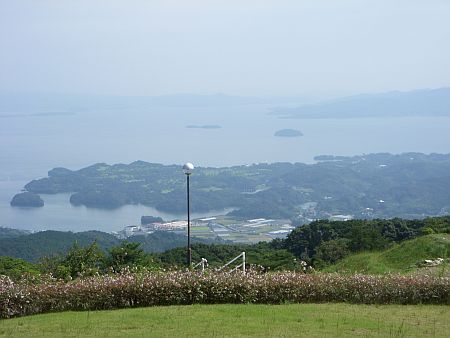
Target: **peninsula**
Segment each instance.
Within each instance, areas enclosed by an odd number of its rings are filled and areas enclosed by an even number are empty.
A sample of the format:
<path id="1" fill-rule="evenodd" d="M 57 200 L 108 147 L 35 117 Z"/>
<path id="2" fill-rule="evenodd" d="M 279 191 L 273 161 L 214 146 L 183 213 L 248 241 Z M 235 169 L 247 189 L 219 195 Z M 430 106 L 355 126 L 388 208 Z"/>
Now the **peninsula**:
<path id="1" fill-rule="evenodd" d="M 450 213 L 450 176 L 450 154 L 436 154 L 408 153 L 397 155 L 380 153 L 347 157 L 322 156 L 316 164 L 291 163 L 255 164 L 219 168 L 207 167 L 197 167 L 191 178 L 191 211 L 196 212 L 206 212 L 231 208 L 230 216 L 245 219 L 259 218 L 276 219 L 309 219 L 350 216 L 356 218 L 389 218 L 393 217 L 418 218 Z M 93 208 L 114 208 L 129 204 L 143 204 L 165 212 L 184 214 L 186 205 L 185 195 L 186 187 L 185 177 L 179 165 L 166 165 L 137 161 L 132 163 L 111 165 L 100 163 L 78 170 L 56 168 L 49 171 L 48 177 L 32 181 L 24 186 L 28 193 L 20 194 L 14 198 L 14 203 L 27 196 L 27 200 L 39 201 L 39 194 L 71 193 L 70 202 L 76 205 L 83 205 Z"/>

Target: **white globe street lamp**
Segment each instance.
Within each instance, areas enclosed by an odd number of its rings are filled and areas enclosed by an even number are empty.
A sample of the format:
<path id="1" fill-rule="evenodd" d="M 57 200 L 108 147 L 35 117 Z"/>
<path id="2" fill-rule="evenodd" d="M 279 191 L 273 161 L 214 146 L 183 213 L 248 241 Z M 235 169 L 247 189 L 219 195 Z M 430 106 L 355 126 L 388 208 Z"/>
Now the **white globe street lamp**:
<path id="1" fill-rule="evenodd" d="M 187 207 L 188 227 L 187 225 L 188 233 L 187 255 L 187 263 L 189 268 L 191 267 L 192 263 L 192 256 L 190 240 L 190 176 L 192 173 L 194 169 L 194 165 L 193 164 L 188 162 L 183 165 L 183 170 L 186 175 L 187 181 Z"/>
<path id="2" fill-rule="evenodd" d="M 188 162 L 183 165 L 183 169 L 186 175 L 190 175 L 194 169 L 194 165 L 193 164 Z"/>

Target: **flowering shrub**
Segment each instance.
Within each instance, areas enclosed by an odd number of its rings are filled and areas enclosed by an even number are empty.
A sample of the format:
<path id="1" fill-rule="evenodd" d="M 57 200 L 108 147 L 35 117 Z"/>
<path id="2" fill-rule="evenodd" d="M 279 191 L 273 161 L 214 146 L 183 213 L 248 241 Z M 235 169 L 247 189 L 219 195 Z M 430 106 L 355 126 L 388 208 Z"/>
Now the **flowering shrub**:
<path id="1" fill-rule="evenodd" d="M 258 303 L 277 304 L 289 302 L 342 302 L 376 304 L 416 304 L 420 303 L 441 304 L 450 304 L 450 278 L 445 278 L 390 275 L 386 276 L 369 276 L 363 275 L 345 276 L 337 274 L 307 274 L 291 272 L 270 273 L 264 274 L 251 272 L 246 275 L 223 273 L 169 272 L 144 272 L 138 273 L 126 271 L 122 274 L 82 278 L 68 282 L 52 279 L 45 280 L 37 284 L 26 281 L 17 283 L 12 282 L 8 277 L 0 276 L 0 318 L 56 311 L 73 310 L 93 310 L 162 305 L 236 303 Z"/>

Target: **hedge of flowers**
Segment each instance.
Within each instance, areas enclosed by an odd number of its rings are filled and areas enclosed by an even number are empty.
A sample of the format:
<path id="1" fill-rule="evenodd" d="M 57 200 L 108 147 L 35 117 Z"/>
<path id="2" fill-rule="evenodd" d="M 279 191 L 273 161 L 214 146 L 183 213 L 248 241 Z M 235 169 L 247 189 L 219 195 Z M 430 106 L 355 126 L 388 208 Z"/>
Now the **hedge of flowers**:
<path id="1" fill-rule="evenodd" d="M 122 274 L 81 278 L 68 282 L 50 279 L 39 283 L 22 282 L 14 283 L 9 278 L 0 276 L 0 318 L 4 318 L 55 311 L 76 310 L 94 310 L 163 305 L 237 303 L 258 303 L 271 304 L 313 302 L 341 302 L 375 304 L 450 304 L 450 278 L 445 278 L 390 275 L 386 276 L 373 276 L 361 275 L 345 276 L 337 274 L 306 274 L 291 272 L 269 273 L 265 274 L 257 273 L 239 274 L 219 273 L 171 272 L 150 272 L 136 273 L 126 272 Z"/>

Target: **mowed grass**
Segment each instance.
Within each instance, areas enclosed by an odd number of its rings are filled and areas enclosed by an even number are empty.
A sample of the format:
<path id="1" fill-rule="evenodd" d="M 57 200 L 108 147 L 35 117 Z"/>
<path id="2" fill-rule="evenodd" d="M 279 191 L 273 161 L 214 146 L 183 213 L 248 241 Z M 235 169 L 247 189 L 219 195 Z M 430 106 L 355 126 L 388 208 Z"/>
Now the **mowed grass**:
<path id="1" fill-rule="evenodd" d="M 390 305 L 312 304 L 265 305 L 241 305 L 225 304 L 223 305 L 198 305 L 140 308 L 108 311 L 70 312 L 47 314 L 11 319 L 0 320 L 0 337 L 7 337 L 177 337 L 332 337 L 450 337 L 450 306 L 416 305 L 412 306 Z"/>
<path id="2" fill-rule="evenodd" d="M 423 236 L 397 244 L 386 250 L 377 252 L 365 252 L 348 256 L 335 264 L 323 270 L 328 272 L 376 274 L 397 273 L 407 273 L 414 272 L 417 268 L 416 264 L 425 259 L 448 258 L 450 251 L 450 234 L 435 234 L 431 235 Z M 449 276 L 449 271 L 446 263 L 440 267 L 433 270 L 436 275 Z"/>

